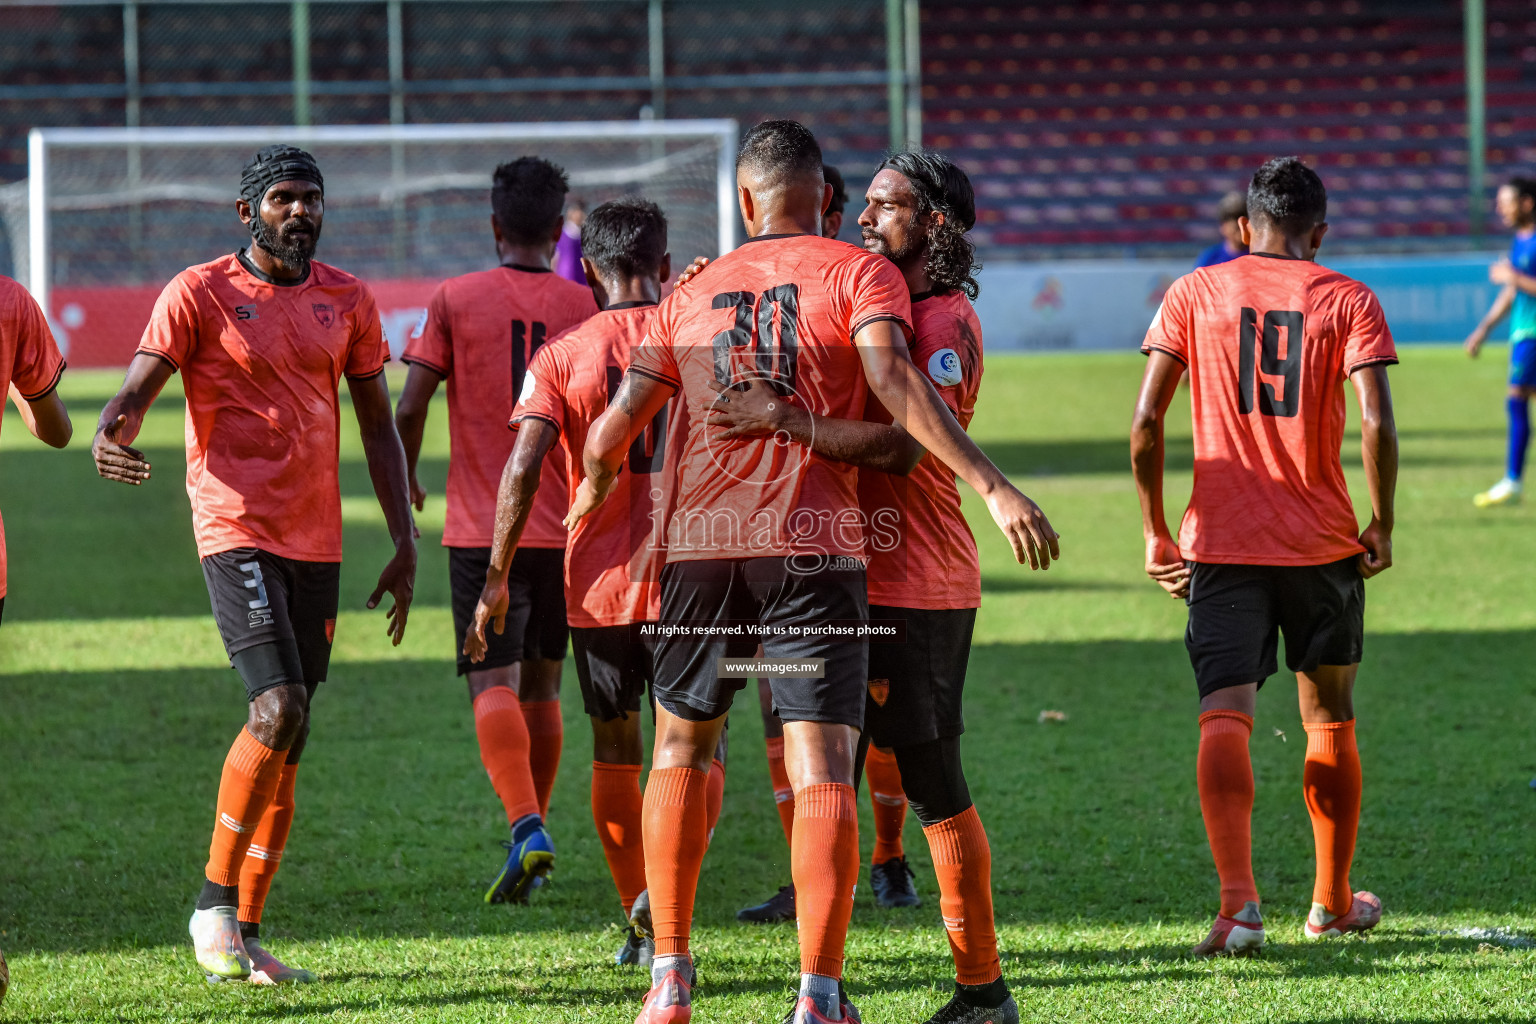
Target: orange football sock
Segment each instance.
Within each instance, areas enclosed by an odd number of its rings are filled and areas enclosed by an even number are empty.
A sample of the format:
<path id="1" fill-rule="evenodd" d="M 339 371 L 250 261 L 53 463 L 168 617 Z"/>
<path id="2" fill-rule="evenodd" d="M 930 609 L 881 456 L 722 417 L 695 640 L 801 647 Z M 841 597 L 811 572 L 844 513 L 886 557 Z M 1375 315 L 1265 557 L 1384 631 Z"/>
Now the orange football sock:
<path id="1" fill-rule="evenodd" d="M 540 814 L 540 806 L 530 767 L 529 752 L 529 733 L 520 703 L 514 691 L 506 686 L 496 685 L 483 690 L 473 701 L 476 730 L 482 760 L 495 790 L 502 802 L 510 826 L 530 814 Z"/>
<path id="2" fill-rule="evenodd" d="M 707 825 L 708 835 L 711 841 L 722 812 L 726 769 L 722 761 L 715 757 L 712 761 L 706 789 L 707 803 Z"/>
<path id="3" fill-rule="evenodd" d="M 794 827 L 791 849 L 792 876 L 795 887 L 802 974 L 817 974 L 833 978 L 842 978 L 845 945 L 860 867 L 856 795 L 852 785 L 829 783 L 806 786 L 796 793 Z"/>
<path id="4" fill-rule="evenodd" d="M 529 759 L 534 784 L 538 797 L 538 811 L 543 818 L 548 819 L 550 798 L 558 771 L 563 744 L 563 723 L 560 700 L 523 703 L 522 708 L 530 742 Z"/>
<path id="5" fill-rule="evenodd" d="M 591 789 L 591 802 L 594 822 L 626 916 L 632 908 L 634 901 L 646 887 L 645 861 L 641 827 L 643 800 L 639 785 L 641 766 L 594 762 Z"/>
<path id="6" fill-rule="evenodd" d="M 274 750 L 261 743 L 243 726 L 225 759 L 218 795 L 216 820 L 205 873 L 208 880 L 222 886 L 238 886 L 242 867 L 254 834 L 273 798 L 287 755 L 287 750 Z"/>
<path id="7" fill-rule="evenodd" d="M 252 837 L 240 872 L 238 920 L 244 923 L 260 924 L 266 898 L 279 867 L 295 811 L 294 791 L 298 765 L 289 763 L 282 766 L 276 791 Z"/>
<path id="8" fill-rule="evenodd" d="M 774 797 L 787 844 L 792 843 L 792 833 L 795 810 L 795 795 L 788 777 L 784 756 L 784 738 L 780 736 L 766 740 L 768 762 Z"/>
<path id="9" fill-rule="evenodd" d="M 689 937 L 697 885 L 707 841 L 707 773 L 688 768 L 663 768 L 650 771 L 644 793 L 642 828 L 647 882 L 657 956 L 686 956 L 689 952 Z"/>
<path id="10" fill-rule="evenodd" d="M 1197 778 L 1202 814 L 1221 887 L 1220 914 L 1231 917 L 1242 910 L 1246 902 L 1259 902 L 1251 861 L 1251 817 L 1254 798 L 1254 786 L 1249 747 L 1253 718 L 1235 710 L 1212 710 L 1198 716 L 1201 731 L 1197 765 Z"/>
<path id="11" fill-rule="evenodd" d="M 1349 874 L 1356 842 L 1361 803 L 1362 779 L 1355 729 L 1355 719 L 1344 722 L 1305 724 L 1308 741 L 1303 780 L 1305 797 L 1314 832 L 1316 856 L 1316 877 L 1312 901 L 1322 905 L 1337 917 L 1349 912 L 1353 902 Z"/>
<path id="12" fill-rule="evenodd" d="M 876 836 L 872 864 L 877 864 L 904 856 L 902 834 L 907 812 L 908 802 L 903 791 L 900 773 L 894 754 L 871 745 L 866 755 L 865 772 L 869 784 Z"/>
<path id="13" fill-rule="evenodd" d="M 1000 962 L 994 924 L 989 841 L 973 805 L 960 814 L 924 828 L 936 872 L 940 893 L 940 910 L 955 962 L 957 983 L 964 985 L 987 985 L 1001 978 Z"/>

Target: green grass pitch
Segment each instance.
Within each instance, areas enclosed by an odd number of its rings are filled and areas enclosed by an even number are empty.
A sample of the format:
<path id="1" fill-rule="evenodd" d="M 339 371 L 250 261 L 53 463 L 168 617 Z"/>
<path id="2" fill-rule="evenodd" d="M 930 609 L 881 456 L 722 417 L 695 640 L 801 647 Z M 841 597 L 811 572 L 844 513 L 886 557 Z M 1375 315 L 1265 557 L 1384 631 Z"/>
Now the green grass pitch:
<path id="1" fill-rule="evenodd" d="M 1368 640 L 1357 696 L 1366 790 L 1354 882 L 1383 896 L 1387 916 L 1371 938 L 1317 946 L 1298 939 L 1310 898 L 1312 843 L 1300 790 L 1304 737 L 1289 680 L 1277 676 L 1262 696 L 1254 735 L 1256 868 L 1272 939 L 1262 959 L 1207 964 L 1183 956 L 1214 915 L 1218 893 L 1194 792 L 1196 696 L 1181 641 L 1183 610 L 1142 577 L 1139 523 L 1125 436 L 1142 363 L 1136 355 L 991 357 L 973 434 L 1046 511 L 1063 536 L 1063 560 L 1046 575 L 1019 568 L 971 495 L 986 593 L 969 677 L 967 755 L 973 793 L 991 837 L 1003 966 L 1028 1021 L 1511 1021 L 1536 1019 L 1535 876 L 1536 674 L 1536 521 L 1529 507 L 1476 512 L 1469 497 L 1498 478 L 1503 452 L 1501 352 L 1473 364 L 1454 349 L 1414 347 L 1393 374 L 1403 454 L 1395 569 L 1369 585 Z M 499 862 L 506 824 L 478 760 L 466 693 L 452 672 L 446 557 L 439 545 L 447 448 L 443 407 L 435 411 L 422 474 L 432 492 L 407 643 L 388 648 L 382 614 L 361 609 L 388 549 L 348 411 L 343 412 L 347 558 L 335 656 L 298 786 L 298 818 L 264 924 L 270 949 L 322 976 L 320 985 L 279 991 L 204 984 L 184 933 L 205 857 L 221 760 L 244 715 L 240 685 L 223 660 L 194 553 L 184 488 L 178 384 L 151 416 L 143 437 L 156 477 L 140 491 L 98 481 L 86 455 L 92 424 L 117 375 L 80 372 L 65 377 L 77 440 L 64 454 L 42 449 L 11 416 L 0 469 L 10 551 L 10 597 L 0 638 L 0 940 L 15 977 L 0 1019 L 31 1022 L 632 1021 L 647 979 L 609 961 L 620 940 L 618 908 L 587 808 L 590 752 L 573 674 L 566 677 L 566 750 L 550 820 L 560 853 L 556 881 L 526 908 L 485 907 L 480 893 Z M 732 913 L 788 880 L 787 854 L 771 799 L 754 696 L 738 699 L 724 814 L 700 884 L 695 933 L 701 1021 L 779 1021 L 798 970 L 794 927 L 738 927 Z M 926 904 L 914 911 L 880 912 L 861 884 L 849 947 L 848 986 L 870 1024 L 921 1021 L 947 998 L 952 976 L 926 845 L 910 818 L 906 840 Z M 1172 416 L 1172 504 L 1187 495 L 1190 462 L 1187 408 Z M 1359 508 L 1365 507 L 1355 439 L 1344 448 Z M 1065 723 L 1037 723 L 1044 708 L 1066 712 Z M 864 851 L 873 839 L 864 798 Z"/>

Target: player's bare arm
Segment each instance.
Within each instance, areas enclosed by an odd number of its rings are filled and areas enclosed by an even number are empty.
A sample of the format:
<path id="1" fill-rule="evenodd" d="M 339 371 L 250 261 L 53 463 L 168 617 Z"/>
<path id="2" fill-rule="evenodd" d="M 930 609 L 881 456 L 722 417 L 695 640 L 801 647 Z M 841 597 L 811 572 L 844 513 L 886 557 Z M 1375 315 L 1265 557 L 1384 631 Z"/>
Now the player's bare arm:
<path id="1" fill-rule="evenodd" d="M 1060 554 L 1059 537 L 1037 504 L 1018 490 L 967 435 L 927 378 L 912 364 L 900 325 L 884 319 L 863 327 L 853 339 L 861 358 L 865 376 L 874 395 L 915 440 L 979 493 L 1013 548 L 1017 561 L 1034 569 L 1046 569 Z"/>
<path id="2" fill-rule="evenodd" d="M 582 456 L 585 474 L 571 508 L 563 522 L 571 530 L 580 520 L 600 506 L 612 487 L 629 447 L 673 395 L 675 389 L 661 382 L 628 370 L 608 408 L 592 424 Z"/>
<path id="3" fill-rule="evenodd" d="M 391 413 L 389 392 L 385 376 L 381 373 L 367 379 L 347 379 L 374 490 L 396 548 L 367 603 L 369 609 L 376 608 L 386 591 L 393 596 L 395 604 L 387 612 L 388 624 L 386 632 L 397 646 L 403 638 L 413 595 L 417 556 L 410 506 L 405 455 Z"/>
<path id="4" fill-rule="evenodd" d="M 103 409 L 92 445 L 92 453 L 99 475 L 106 479 L 137 486 L 150 478 L 151 467 L 140 450 L 130 447 L 140 430 L 145 414 L 175 370 L 171 363 L 155 355 L 138 352 L 130 364 L 123 385 Z"/>
<path id="5" fill-rule="evenodd" d="M 1506 259 L 1491 266 L 1489 272 L 1489 279 L 1491 283 L 1507 287 L 1511 287 L 1520 292 L 1536 295 L 1536 276 L 1525 274 L 1520 271 Z"/>
<path id="6" fill-rule="evenodd" d="M 1149 356 L 1133 419 L 1130 442 L 1132 465 L 1141 506 L 1146 552 L 1145 572 L 1174 598 L 1181 599 L 1188 595 L 1190 573 L 1166 521 L 1163 497 L 1163 477 L 1165 453 L 1164 425 L 1166 412 L 1176 392 L 1184 370 L 1183 364 L 1165 352 L 1153 350 Z"/>
<path id="7" fill-rule="evenodd" d="M 1374 365 L 1360 368 L 1351 377 L 1362 413 L 1362 454 L 1372 509 L 1372 520 L 1360 536 L 1360 543 L 1367 549 L 1359 558 L 1358 564 L 1362 577 L 1369 578 L 1392 566 L 1392 535 L 1395 519 L 1395 490 L 1398 468 L 1398 445 L 1392 401 L 1386 365 Z"/>
<path id="8" fill-rule="evenodd" d="M 417 469 L 424 432 L 431 400 L 443 378 L 435 371 L 419 363 L 411 363 L 403 390 L 395 412 L 395 424 L 405 453 L 411 503 L 418 512 L 423 511 L 426 494 L 417 477 Z"/>
<path id="9" fill-rule="evenodd" d="M 1465 340 L 1464 347 L 1470 356 L 1474 358 L 1478 355 L 1489 333 L 1509 312 L 1512 307 L 1518 290 L 1511 285 L 1505 284 L 1487 313 Z M 1490 279 L 1494 275 L 1490 268 Z"/>
<path id="10" fill-rule="evenodd" d="M 55 448 L 65 448 L 72 437 L 72 425 L 67 408 L 55 389 L 35 401 L 26 400 L 12 383 L 9 389 L 9 394 L 26 428 L 34 437 Z"/>
<path id="11" fill-rule="evenodd" d="M 508 577 L 512 561 L 539 488 L 541 469 L 547 455 L 558 439 L 558 430 L 546 420 L 530 417 L 520 423 L 516 444 L 505 465 L 499 486 L 495 518 L 492 551 L 485 584 L 474 614 L 474 620 L 463 641 L 463 653 L 476 663 L 484 661 L 488 648 L 485 635 L 487 623 L 493 623 L 496 634 L 503 634 L 509 598 Z"/>
<path id="12" fill-rule="evenodd" d="M 806 446 L 821 455 L 858 466 L 902 476 L 909 474 L 925 452 L 905 430 L 892 423 L 850 420 L 820 416 L 778 395 L 764 378 L 753 378 L 737 389 L 728 389 L 714 380 L 709 383 L 720 396 L 710 407 L 706 423 L 721 428 L 720 439 L 781 436 Z"/>

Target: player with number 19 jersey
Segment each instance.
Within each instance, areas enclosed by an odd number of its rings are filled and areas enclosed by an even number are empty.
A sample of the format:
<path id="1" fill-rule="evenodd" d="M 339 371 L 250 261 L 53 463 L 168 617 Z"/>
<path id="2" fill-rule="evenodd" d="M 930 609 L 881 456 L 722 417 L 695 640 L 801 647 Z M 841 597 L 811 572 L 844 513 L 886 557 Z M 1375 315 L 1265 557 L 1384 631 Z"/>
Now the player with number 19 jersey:
<path id="1" fill-rule="evenodd" d="M 842 241 L 807 234 L 755 237 L 705 268 L 688 286 L 663 301 L 649 340 L 637 354 L 631 370 L 677 389 L 689 405 L 702 410 L 716 398 L 711 382 L 729 386 L 755 376 L 771 377 L 780 393 L 818 416 L 861 420 L 868 391 L 853 336 L 869 324 L 888 319 L 900 323 L 910 336 L 911 305 L 903 277 L 888 261 Z M 805 446 L 758 438 L 718 439 L 700 415 L 691 419 L 668 538 L 668 562 L 803 555 L 865 557 L 865 546 L 855 467 L 820 455 Z"/>
<path id="2" fill-rule="evenodd" d="M 1366 285 L 1307 260 L 1254 254 L 1189 274 L 1172 284 L 1143 342 L 1143 352 L 1162 351 L 1188 366 L 1192 398 L 1195 460 L 1193 492 L 1178 536 L 1182 556 L 1191 562 L 1283 566 L 1317 566 L 1353 557 L 1364 549 L 1339 458 L 1345 425 L 1344 380 L 1364 366 L 1397 363 L 1395 345 L 1378 301 Z"/>

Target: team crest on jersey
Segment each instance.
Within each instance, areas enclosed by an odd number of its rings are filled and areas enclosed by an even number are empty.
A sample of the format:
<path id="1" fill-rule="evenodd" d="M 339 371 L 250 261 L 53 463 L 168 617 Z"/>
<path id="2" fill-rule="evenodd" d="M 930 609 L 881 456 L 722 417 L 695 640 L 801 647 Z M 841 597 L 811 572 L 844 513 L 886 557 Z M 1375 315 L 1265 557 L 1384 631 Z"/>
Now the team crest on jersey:
<path id="1" fill-rule="evenodd" d="M 889 697 L 890 683 L 889 679 L 874 679 L 868 681 L 868 690 L 871 698 L 877 706 L 884 707 Z"/>
<path id="2" fill-rule="evenodd" d="M 934 353 L 930 358 L 927 369 L 932 380 L 939 386 L 944 387 L 958 385 L 963 379 L 963 370 L 957 353 L 953 349 L 945 348 Z"/>
<path id="3" fill-rule="evenodd" d="M 330 304 L 316 303 L 312 306 L 313 313 L 318 323 L 324 328 L 332 328 L 336 318 L 334 307 Z"/>

